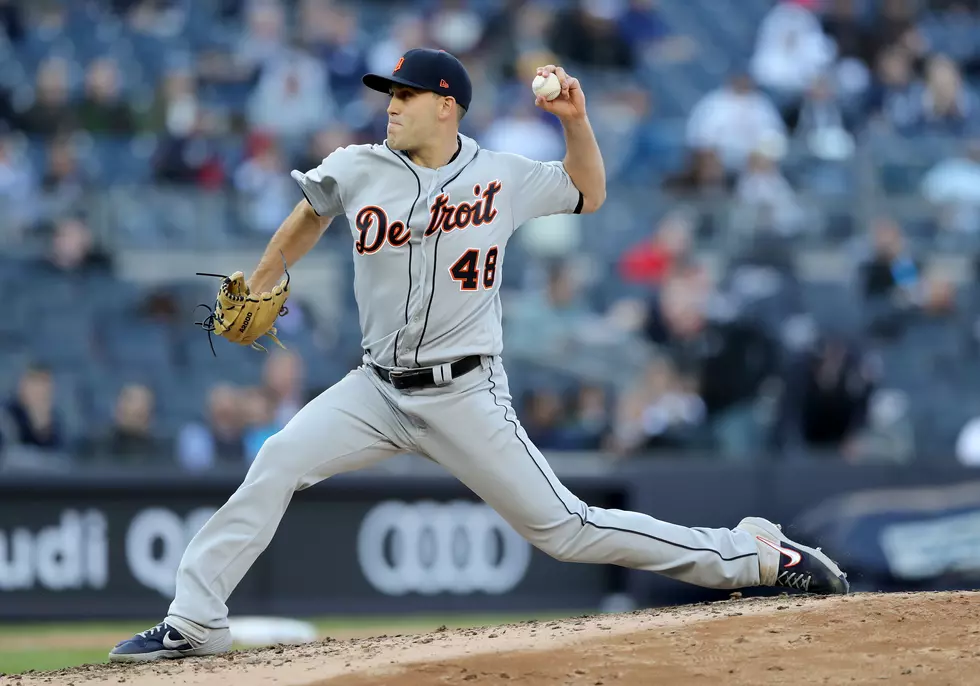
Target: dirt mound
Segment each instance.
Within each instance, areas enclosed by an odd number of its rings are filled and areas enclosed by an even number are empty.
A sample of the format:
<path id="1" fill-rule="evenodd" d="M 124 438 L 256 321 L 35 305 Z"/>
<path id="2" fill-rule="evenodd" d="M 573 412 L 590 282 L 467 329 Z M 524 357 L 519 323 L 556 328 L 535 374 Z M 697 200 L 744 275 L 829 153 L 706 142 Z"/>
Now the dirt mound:
<path id="1" fill-rule="evenodd" d="M 338 641 L 327 640 L 302 646 L 240 651 L 222 656 L 136 666 L 96 665 L 11 678 L 17 686 L 55 685 L 84 686 L 101 683 L 140 686 L 184 684 L 206 686 L 277 684 L 281 686 L 429 686 L 440 684 L 463 686 L 565 684 L 576 686 L 646 686 L 652 682 L 683 686 L 687 684 L 853 684 L 891 682 L 906 684 L 980 684 L 980 592 L 906 594 L 856 594 L 848 597 L 740 599 L 701 605 L 502 626 Z"/>

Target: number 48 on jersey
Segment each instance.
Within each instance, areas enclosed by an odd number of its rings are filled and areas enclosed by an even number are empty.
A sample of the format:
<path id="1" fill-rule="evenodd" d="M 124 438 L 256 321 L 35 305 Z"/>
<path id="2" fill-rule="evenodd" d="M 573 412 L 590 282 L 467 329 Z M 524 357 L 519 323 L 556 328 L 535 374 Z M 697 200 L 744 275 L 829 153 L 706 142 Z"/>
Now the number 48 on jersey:
<path id="1" fill-rule="evenodd" d="M 496 265 L 498 253 L 498 246 L 492 246 L 487 250 L 481 266 L 481 251 L 477 249 L 468 249 L 449 269 L 451 277 L 458 282 L 461 291 L 475 291 L 479 289 L 481 282 L 484 289 L 488 290 L 492 289 L 496 278 Z"/>

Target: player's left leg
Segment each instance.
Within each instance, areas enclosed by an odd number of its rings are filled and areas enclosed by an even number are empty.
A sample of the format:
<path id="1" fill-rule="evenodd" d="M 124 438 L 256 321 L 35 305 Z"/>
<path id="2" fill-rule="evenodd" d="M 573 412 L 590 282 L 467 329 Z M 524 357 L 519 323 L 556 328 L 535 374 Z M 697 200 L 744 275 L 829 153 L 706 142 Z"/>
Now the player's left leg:
<path id="1" fill-rule="evenodd" d="M 845 592 L 847 583 L 834 564 L 821 553 L 787 540 L 773 524 L 761 519 L 745 520 L 734 529 L 679 526 L 636 512 L 590 507 L 564 486 L 522 428 L 513 409 L 506 375 L 498 358 L 454 383 L 455 391 L 436 390 L 413 394 L 402 407 L 418 414 L 429 428 L 419 442 L 429 456 L 444 466 L 502 516 L 533 545 L 560 560 L 590 563 L 607 563 L 651 571 L 700 586 L 726 589 L 765 585 L 783 585 L 819 593 Z"/>

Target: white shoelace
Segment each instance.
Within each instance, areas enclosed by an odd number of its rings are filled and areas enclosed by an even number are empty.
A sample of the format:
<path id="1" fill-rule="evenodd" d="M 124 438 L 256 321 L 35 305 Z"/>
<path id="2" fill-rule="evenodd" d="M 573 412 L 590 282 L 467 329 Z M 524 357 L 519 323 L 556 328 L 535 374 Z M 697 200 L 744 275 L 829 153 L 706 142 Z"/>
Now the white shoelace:
<path id="1" fill-rule="evenodd" d="M 777 581 L 777 585 L 783 586 L 800 590 L 808 591 L 812 577 L 808 574 L 784 571 L 779 574 Z"/>
<path id="2" fill-rule="evenodd" d="M 163 630 L 164 625 L 165 624 L 161 623 L 145 631 L 139 633 L 139 635 L 145 638 L 149 638 L 151 634 L 157 633 Z"/>

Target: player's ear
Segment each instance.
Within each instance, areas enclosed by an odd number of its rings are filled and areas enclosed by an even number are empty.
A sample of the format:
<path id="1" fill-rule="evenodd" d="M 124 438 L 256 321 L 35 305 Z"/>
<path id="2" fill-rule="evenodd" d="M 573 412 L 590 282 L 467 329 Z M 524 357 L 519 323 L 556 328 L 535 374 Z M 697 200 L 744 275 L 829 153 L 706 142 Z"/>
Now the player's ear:
<path id="1" fill-rule="evenodd" d="M 450 96 L 442 97 L 439 107 L 439 119 L 444 120 L 454 118 L 456 109 L 454 106 L 456 102 L 454 98 Z"/>

